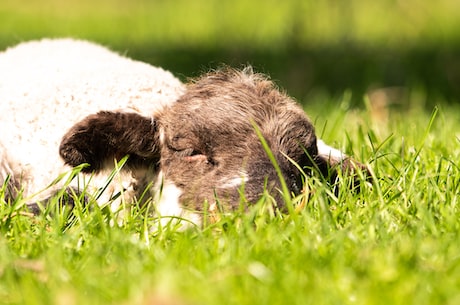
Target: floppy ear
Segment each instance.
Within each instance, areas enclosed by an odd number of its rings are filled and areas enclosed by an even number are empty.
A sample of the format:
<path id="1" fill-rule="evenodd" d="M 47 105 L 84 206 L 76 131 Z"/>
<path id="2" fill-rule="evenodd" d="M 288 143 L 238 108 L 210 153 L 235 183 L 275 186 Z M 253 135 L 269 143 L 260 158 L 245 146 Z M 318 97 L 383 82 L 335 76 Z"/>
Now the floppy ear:
<path id="1" fill-rule="evenodd" d="M 318 139 L 317 142 L 318 153 L 315 162 L 322 175 L 331 182 L 334 183 L 337 177 L 338 173 L 338 169 L 341 168 L 342 172 L 347 175 L 356 175 L 357 170 L 362 171 L 365 175 L 367 180 L 370 181 L 371 180 L 371 176 L 368 169 L 365 165 L 358 162 L 354 160 L 339 150 L 329 146 L 322 141 L 323 140 Z M 357 187 L 359 183 L 357 177 L 356 178 L 352 186 Z"/>
<path id="2" fill-rule="evenodd" d="M 126 155 L 130 155 L 126 165 L 130 168 L 148 166 L 159 161 L 160 156 L 159 145 L 159 141 L 156 122 L 153 120 L 135 113 L 130 113 L 102 111 L 96 114 L 90 115 L 81 121 L 75 124 L 64 136 L 61 142 L 59 149 L 60 156 L 64 159 L 65 163 L 71 166 L 76 166 L 83 163 L 87 163 L 91 165 L 83 170 L 85 172 L 98 171 L 103 169 L 104 165 L 122 158 Z"/>

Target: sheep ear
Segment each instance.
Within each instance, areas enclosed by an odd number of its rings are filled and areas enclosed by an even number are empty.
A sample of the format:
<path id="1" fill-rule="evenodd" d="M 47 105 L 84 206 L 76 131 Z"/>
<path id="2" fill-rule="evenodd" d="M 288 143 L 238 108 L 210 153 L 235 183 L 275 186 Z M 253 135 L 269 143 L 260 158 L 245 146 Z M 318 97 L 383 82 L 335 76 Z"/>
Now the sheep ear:
<path id="1" fill-rule="evenodd" d="M 356 175 L 358 169 L 366 175 L 367 180 L 371 181 L 371 176 L 369 173 L 369 169 L 364 165 L 352 159 L 348 156 L 339 150 L 327 145 L 323 141 L 318 139 L 317 141 L 318 153 L 317 157 L 315 161 L 322 175 L 326 178 L 332 183 L 336 180 L 338 173 L 338 169 L 340 168 L 344 174 L 351 175 Z M 352 186 L 355 187 L 359 186 L 357 176 Z"/>
<path id="2" fill-rule="evenodd" d="M 91 165 L 84 169 L 85 172 L 97 171 L 102 170 L 105 164 L 113 164 L 113 159 L 118 160 L 129 154 L 130 156 L 127 163 L 127 167 L 143 167 L 158 162 L 160 154 L 158 144 L 159 142 L 156 122 L 149 118 L 133 113 L 113 112 L 103 111 L 96 114 L 90 115 L 81 121 L 75 124 L 64 136 L 61 142 L 59 149 L 60 156 L 64 159 L 65 163 L 71 166 L 76 166 L 83 163 L 87 163 Z"/>

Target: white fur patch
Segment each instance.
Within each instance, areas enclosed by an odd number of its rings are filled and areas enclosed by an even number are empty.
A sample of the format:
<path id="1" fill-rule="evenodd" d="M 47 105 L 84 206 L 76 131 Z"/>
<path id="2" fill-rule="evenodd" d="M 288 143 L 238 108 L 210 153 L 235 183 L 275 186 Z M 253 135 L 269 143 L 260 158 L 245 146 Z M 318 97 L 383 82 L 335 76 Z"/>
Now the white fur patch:
<path id="1" fill-rule="evenodd" d="M 181 217 L 183 210 L 180 206 L 179 203 L 180 194 L 181 195 L 183 191 L 173 184 L 167 183 L 162 188 L 161 194 L 158 194 L 158 199 L 156 206 L 156 212 L 161 216 L 176 216 Z"/>
<path id="2" fill-rule="evenodd" d="M 322 140 L 318 139 L 317 141 L 318 153 L 319 155 L 327 157 L 333 159 L 342 160 L 346 158 L 347 156 L 343 152 L 324 143 Z"/>
<path id="3" fill-rule="evenodd" d="M 241 172 L 240 175 L 229 179 L 223 179 L 222 181 L 221 188 L 231 188 L 238 187 L 249 181 L 249 178 L 247 172 Z"/>
<path id="4" fill-rule="evenodd" d="M 159 131 L 159 137 L 160 145 L 163 146 L 164 146 L 165 140 L 165 133 L 163 128 L 160 128 Z"/>
<path id="5" fill-rule="evenodd" d="M 181 223 L 184 229 L 194 225 L 200 226 L 202 222 L 200 215 L 191 211 L 184 209 L 181 205 L 179 200 L 181 195 L 183 191 L 173 183 L 165 180 L 162 172 L 160 172 L 157 185 L 163 185 L 161 192 L 157 190 L 156 198 L 155 203 L 156 201 L 155 209 L 158 216 L 162 218 L 160 221 L 162 225 L 167 225 L 171 221 L 176 221 L 173 219 L 175 217 L 185 219 Z"/>

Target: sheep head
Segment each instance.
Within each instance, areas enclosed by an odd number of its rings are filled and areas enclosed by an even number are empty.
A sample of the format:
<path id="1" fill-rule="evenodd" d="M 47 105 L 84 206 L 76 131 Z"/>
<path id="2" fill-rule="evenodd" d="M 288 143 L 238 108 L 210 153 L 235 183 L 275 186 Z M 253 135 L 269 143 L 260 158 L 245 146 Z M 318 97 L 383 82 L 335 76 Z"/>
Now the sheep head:
<path id="1" fill-rule="evenodd" d="M 226 69 L 207 74 L 189 84 L 184 95 L 171 105 L 150 117 L 145 117 L 135 113 L 101 112 L 89 116 L 71 128 L 63 138 L 59 153 L 66 163 L 72 166 L 89 163 L 88 171 L 99 171 L 114 160 L 129 154 L 127 168 L 147 168 L 160 173 L 164 183 L 173 184 L 178 192 L 178 200 L 181 206 L 197 211 L 203 210 L 205 201 L 212 207 L 218 202 L 228 209 L 234 209 L 240 205 L 242 196 L 249 202 L 255 202 L 265 190 L 270 191 L 282 209 L 283 205 L 280 194 L 280 179 L 260 140 L 260 135 L 265 139 L 279 166 L 290 191 L 298 194 L 302 186 L 302 175 L 298 167 L 308 170 L 317 164 L 322 167 L 326 159 L 318 153 L 317 141 L 314 128 L 300 106 L 292 99 L 277 89 L 272 82 L 262 75 L 253 73 L 251 69 L 240 71 Z"/>

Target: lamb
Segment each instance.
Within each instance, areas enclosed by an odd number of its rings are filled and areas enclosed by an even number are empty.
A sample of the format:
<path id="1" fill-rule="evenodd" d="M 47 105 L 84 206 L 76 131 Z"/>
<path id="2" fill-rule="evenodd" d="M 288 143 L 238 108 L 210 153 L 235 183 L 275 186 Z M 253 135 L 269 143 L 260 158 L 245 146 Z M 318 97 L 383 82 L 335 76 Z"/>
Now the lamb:
<path id="1" fill-rule="evenodd" d="M 102 187 L 107 174 L 122 157 L 130 155 L 118 177 L 97 201 L 101 204 L 135 200 L 149 186 L 157 214 L 164 216 L 181 216 L 200 224 L 202 214 L 214 211 L 219 207 L 229 210 L 238 209 L 243 195 L 245 202 L 256 202 L 265 189 L 273 195 L 279 208 L 283 208 L 280 180 L 273 164 L 260 141 L 266 141 L 282 173 L 287 186 L 293 194 L 301 192 L 303 175 L 299 169 L 317 168 L 326 176 L 330 169 L 336 170 L 337 166 L 352 171 L 360 164 L 316 138 L 314 128 L 301 107 L 291 98 L 278 90 L 271 80 L 247 68 L 240 71 L 228 68 L 208 73 L 186 85 L 165 70 L 118 55 L 101 46 L 89 42 L 70 39 L 45 39 L 21 44 L 0 54 L 0 181 L 6 183 L 7 197 L 12 198 L 20 192 L 32 203 L 46 200 L 62 187 L 62 183 L 49 184 L 58 176 L 81 164 L 88 163 L 79 176 L 73 179 L 71 186 L 75 191 L 93 175 L 88 184 L 92 191 Z M 113 199 L 121 191 L 123 198 Z"/>

